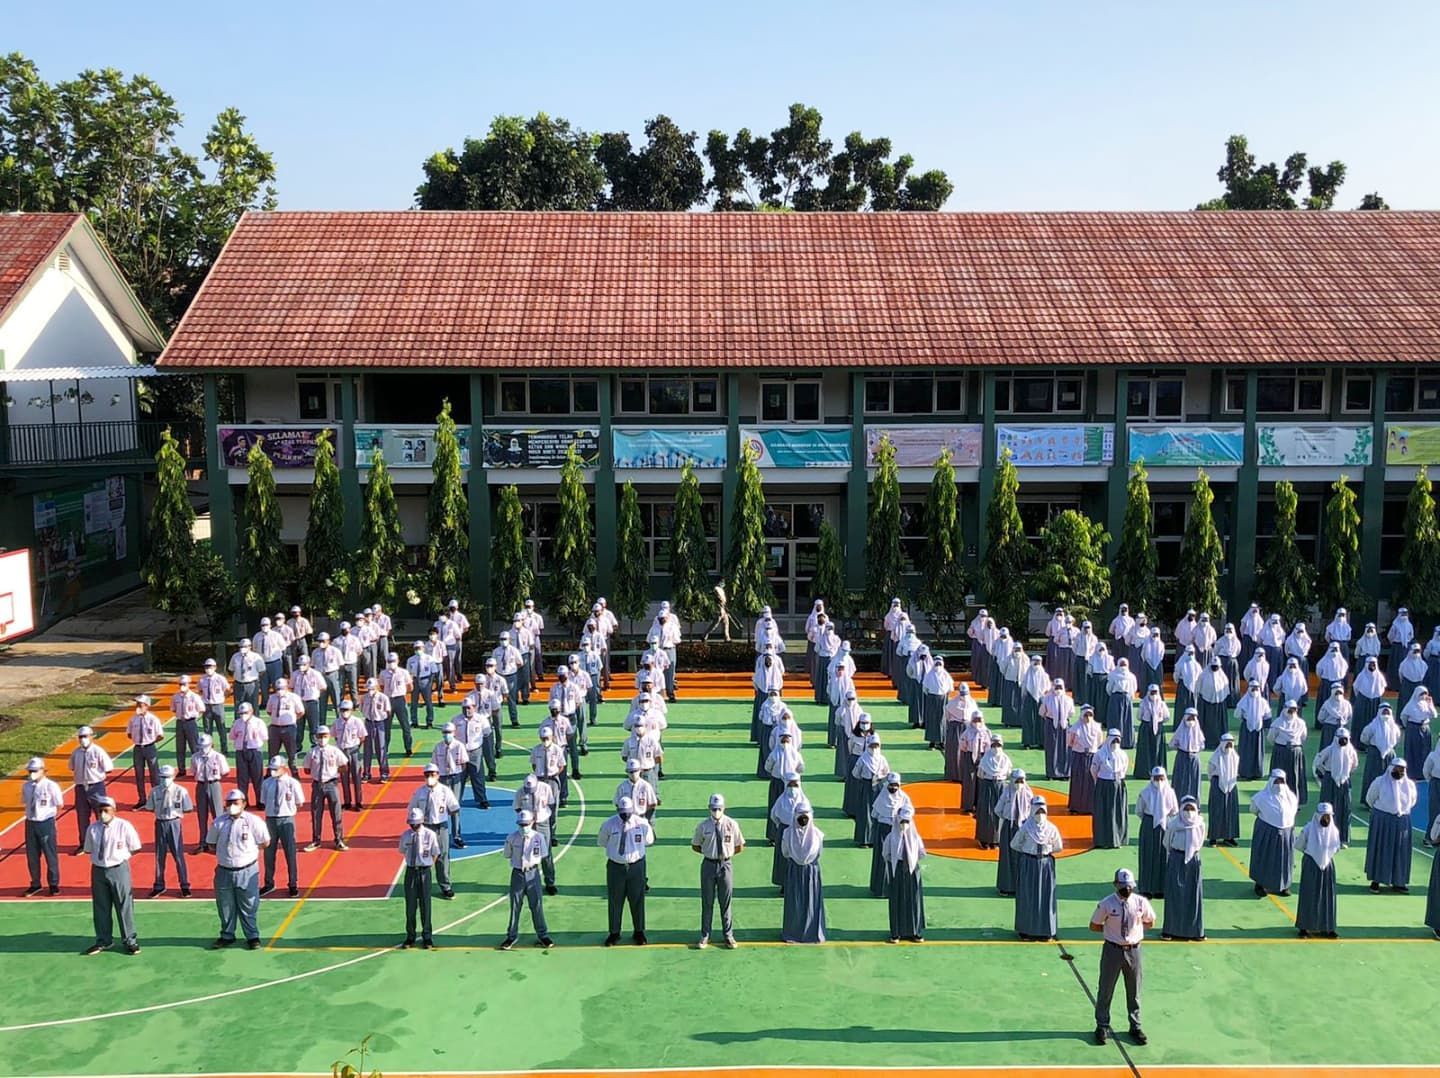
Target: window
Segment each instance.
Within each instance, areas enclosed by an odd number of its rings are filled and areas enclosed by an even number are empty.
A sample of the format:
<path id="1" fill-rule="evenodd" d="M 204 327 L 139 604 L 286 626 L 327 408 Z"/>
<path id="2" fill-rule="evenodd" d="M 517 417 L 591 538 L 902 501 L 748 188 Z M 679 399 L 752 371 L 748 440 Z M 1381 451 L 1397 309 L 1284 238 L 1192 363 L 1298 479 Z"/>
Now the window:
<path id="1" fill-rule="evenodd" d="M 710 376 L 656 376 L 621 378 L 619 412 L 631 414 L 668 415 L 714 414 L 719 411 L 718 377 Z"/>
<path id="2" fill-rule="evenodd" d="M 527 542 L 530 549 L 532 563 L 538 576 L 547 576 L 553 567 L 554 536 L 556 532 L 560 515 L 559 501 L 536 501 L 522 502 L 522 519 Z M 594 506 L 591 500 L 589 511 L 591 531 L 594 535 Z"/>
<path id="3" fill-rule="evenodd" d="M 866 413 L 923 415 L 953 413 L 963 413 L 965 397 L 965 375 L 948 373 L 936 375 L 929 374 L 909 375 L 876 375 L 866 377 L 864 409 Z"/>
<path id="4" fill-rule="evenodd" d="M 499 380 L 499 414 L 546 415 L 598 414 L 598 381 L 591 378 L 572 378 L 568 376 L 538 376 L 534 377 L 506 377 Z"/>
<path id="5" fill-rule="evenodd" d="M 339 419 L 341 415 L 341 380 L 337 378 L 303 379 L 297 381 L 299 403 L 298 413 L 301 420 L 320 420 Z"/>
<path id="6" fill-rule="evenodd" d="M 1312 564 L 1318 564 L 1319 544 L 1324 497 L 1321 493 L 1311 494 L 1299 493 L 1296 517 L 1296 544 L 1300 554 Z M 1263 558 L 1274 533 L 1275 515 L 1275 503 L 1273 498 L 1261 498 L 1257 504 L 1256 543 L 1255 557 L 1258 566 Z"/>
<path id="7" fill-rule="evenodd" d="M 1184 419 L 1184 377 L 1161 377 L 1153 376 L 1136 378 L 1132 376 L 1127 382 L 1126 416 L 1130 418 L 1151 419 Z"/>
<path id="8" fill-rule="evenodd" d="M 1307 370 L 1284 372 L 1261 372 L 1256 379 L 1256 412 L 1264 414 L 1316 414 L 1325 412 L 1327 379 L 1324 371 Z M 1226 412 L 1245 412 L 1245 374 L 1226 374 L 1225 407 Z"/>
<path id="9" fill-rule="evenodd" d="M 1001 413 L 1014 414 L 1080 414 L 1084 407 L 1084 378 L 1083 374 L 1055 373 L 1027 374 L 1000 375 L 996 380 L 996 410 Z"/>
<path id="10" fill-rule="evenodd" d="M 1071 498 L 1030 500 L 1020 499 L 1017 506 L 1024 526 L 1024 534 L 1034 547 L 1039 545 L 1041 532 L 1056 515 L 1065 510 L 1079 510 L 1079 500 Z"/>
<path id="11" fill-rule="evenodd" d="M 1173 579 L 1178 571 L 1180 549 L 1185 529 L 1189 498 L 1171 499 L 1152 498 L 1153 532 L 1157 555 L 1157 576 L 1163 579 Z"/>
<path id="12" fill-rule="evenodd" d="M 1373 397 L 1373 378 L 1369 375 L 1353 375 L 1347 374 L 1344 379 L 1343 402 L 1343 410 L 1348 413 L 1361 413 L 1368 414 L 1372 411 Z"/>
<path id="13" fill-rule="evenodd" d="M 911 573 L 923 572 L 924 562 L 924 553 L 927 542 L 927 536 L 924 519 L 924 501 L 903 501 L 900 505 L 900 538 L 899 542 L 902 562 L 902 572 Z"/>
<path id="14" fill-rule="evenodd" d="M 1408 497 L 1404 496 L 1386 498 L 1383 504 L 1382 517 L 1381 552 L 1381 572 L 1399 572 L 1401 568 L 1401 559 L 1406 537 L 1405 520 Z"/>
<path id="15" fill-rule="evenodd" d="M 821 383 L 817 380 L 803 381 L 762 381 L 760 387 L 760 403 L 759 416 L 762 422 L 819 422 L 821 418 Z"/>
<path id="16" fill-rule="evenodd" d="M 1385 405 L 1387 413 L 1428 412 L 1440 411 L 1440 373 L 1420 372 L 1409 370 L 1391 374 L 1387 385 Z"/>

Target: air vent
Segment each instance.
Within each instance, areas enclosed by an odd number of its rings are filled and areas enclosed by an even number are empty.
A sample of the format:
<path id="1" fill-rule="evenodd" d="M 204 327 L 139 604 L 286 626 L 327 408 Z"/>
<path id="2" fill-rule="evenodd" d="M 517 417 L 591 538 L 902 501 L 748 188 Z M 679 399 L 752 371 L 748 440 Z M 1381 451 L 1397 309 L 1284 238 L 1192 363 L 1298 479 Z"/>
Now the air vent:
<path id="1" fill-rule="evenodd" d="M 61 252 L 56 259 L 56 268 L 62 272 L 69 272 L 71 268 L 71 260 L 68 252 Z"/>

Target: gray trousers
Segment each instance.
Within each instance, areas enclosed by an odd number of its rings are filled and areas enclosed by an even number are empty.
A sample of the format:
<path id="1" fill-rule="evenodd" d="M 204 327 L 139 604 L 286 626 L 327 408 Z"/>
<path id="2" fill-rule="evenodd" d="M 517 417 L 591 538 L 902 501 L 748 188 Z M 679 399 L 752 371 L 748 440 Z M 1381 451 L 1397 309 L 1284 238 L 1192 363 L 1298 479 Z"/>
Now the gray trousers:
<path id="1" fill-rule="evenodd" d="M 108 947 L 114 942 L 113 921 L 119 921 L 122 943 L 129 947 L 137 943 L 134 919 L 133 892 L 130 867 L 127 861 L 113 867 L 103 867 L 91 864 L 92 910 L 97 944 Z"/>
<path id="2" fill-rule="evenodd" d="M 1140 1026 L 1140 994 L 1142 982 L 1141 948 L 1137 946 L 1128 950 L 1107 941 L 1102 947 L 1100 959 L 1100 976 L 1096 1005 L 1096 1027 L 1110 1028 L 1111 1004 L 1117 980 L 1123 976 L 1126 995 L 1126 1007 L 1129 1023 L 1132 1028 Z"/>
<path id="3" fill-rule="evenodd" d="M 224 747 L 227 728 L 225 721 L 224 709 L 224 703 L 214 703 L 206 705 L 202 718 L 205 733 L 211 736 L 217 745 Z"/>
<path id="4" fill-rule="evenodd" d="M 435 834 L 439 842 L 441 852 L 434 862 L 434 876 L 442 892 L 452 889 L 450 866 L 450 843 L 449 839 L 450 825 L 448 821 L 441 824 L 425 824 L 425 826 Z"/>
<path id="5" fill-rule="evenodd" d="M 25 820 L 25 844 L 30 886 L 39 888 L 41 879 L 41 863 L 42 857 L 46 865 L 48 886 L 55 887 L 60 886 L 60 878 L 56 831 L 56 818 L 43 820 Z"/>
<path id="6" fill-rule="evenodd" d="M 182 888 L 189 889 L 189 880 L 183 843 L 181 817 L 167 820 L 155 819 L 154 824 L 155 856 L 155 888 L 165 886 L 165 877 L 167 857 L 173 857 L 176 863 L 179 883 Z"/>
<path id="7" fill-rule="evenodd" d="M 607 860 L 608 929 L 611 935 L 620 935 L 624 906 L 629 905 L 633 932 L 641 933 L 645 932 L 645 905 L 646 859 L 642 857 L 637 861 L 626 864 Z"/>
<path id="8" fill-rule="evenodd" d="M 403 885 L 406 913 L 406 942 L 412 943 L 416 940 L 417 914 L 419 921 L 422 942 L 433 942 L 432 923 L 432 899 L 430 891 L 431 870 L 429 866 L 407 866 L 404 871 Z"/>
<path id="9" fill-rule="evenodd" d="M 730 938 L 733 933 L 732 908 L 733 872 L 731 861 L 727 859 L 718 860 L 705 858 L 701 866 L 701 936 L 708 939 L 712 931 L 714 906 L 718 898 L 723 936 Z"/>
<path id="10" fill-rule="evenodd" d="M 555 852 L 555 839 L 554 820 L 553 815 L 551 820 L 534 824 L 536 829 L 543 832 L 547 840 L 547 855 L 542 859 L 541 868 L 545 886 L 554 886 L 556 877 L 554 856 Z"/>
<path id="11" fill-rule="evenodd" d="M 675 697 L 676 653 L 675 647 L 667 647 L 662 650 L 668 660 L 668 664 L 664 674 L 665 691 L 670 699 Z"/>
<path id="12" fill-rule="evenodd" d="M 321 841 L 324 818 L 328 810 L 331 824 L 332 836 L 336 843 L 345 841 L 341 810 L 340 790 L 338 780 L 312 781 L 311 800 L 312 844 L 319 845 Z"/>
<path id="13" fill-rule="evenodd" d="M 186 769 L 189 757 L 198 752 L 198 740 L 199 734 L 198 721 L 194 719 L 181 719 L 176 722 L 175 731 L 175 748 L 178 772 L 184 773 Z"/>
<path id="14" fill-rule="evenodd" d="M 259 681 L 247 682 L 238 682 L 234 683 L 234 716 L 238 718 L 239 706 L 243 703 L 249 703 L 254 710 L 258 711 L 260 685 Z"/>
<path id="15" fill-rule="evenodd" d="M 296 888 L 298 881 L 295 824 L 295 816 L 274 817 L 267 816 L 265 820 L 270 841 L 264 850 L 264 883 L 266 887 L 274 886 L 277 853 L 284 852 L 287 870 L 287 883 L 290 888 Z"/>
<path id="16" fill-rule="evenodd" d="M 216 866 L 214 881 L 217 905 L 220 921 L 220 939 L 235 940 L 237 918 L 247 941 L 258 939 L 259 873 L 257 865 L 253 862 L 245 867 L 233 869 Z"/>
<path id="17" fill-rule="evenodd" d="M 195 788 L 195 801 L 197 818 L 199 825 L 200 843 L 202 847 L 210 824 L 224 811 L 220 782 L 216 780 L 211 782 L 197 782 Z"/>
<path id="18" fill-rule="evenodd" d="M 543 898 L 541 886 L 541 873 L 538 867 L 523 871 L 512 867 L 509 889 L 510 917 L 506 939 L 514 941 L 518 936 L 522 908 L 528 903 L 533 927 L 537 938 L 543 939 L 549 936 L 548 927 L 543 909 Z"/>

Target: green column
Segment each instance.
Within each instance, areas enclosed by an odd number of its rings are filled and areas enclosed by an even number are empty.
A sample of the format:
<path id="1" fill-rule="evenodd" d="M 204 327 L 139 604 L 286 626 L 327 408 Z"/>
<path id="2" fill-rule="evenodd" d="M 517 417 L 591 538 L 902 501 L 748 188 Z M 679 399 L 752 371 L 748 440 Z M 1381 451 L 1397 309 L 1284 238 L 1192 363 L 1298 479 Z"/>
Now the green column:
<path id="1" fill-rule="evenodd" d="M 228 470 L 220 453 L 218 375 L 206 374 L 203 379 L 206 450 L 206 477 L 210 503 L 212 547 L 228 567 L 234 570 L 236 563 L 236 537 L 233 499 L 228 480 Z"/>
<path id="2" fill-rule="evenodd" d="M 852 463 L 848 477 L 845 504 L 845 522 L 842 534 L 846 547 L 846 577 L 848 586 L 854 590 L 863 589 L 865 582 L 865 556 L 868 492 L 867 450 L 864 425 L 864 373 L 852 372 L 850 379 L 850 391 L 852 420 L 851 441 Z"/>
<path id="3" fill-rule="evenodd" d="M 987 370 L 982 373 L 981 387 L 982 401 L 982 440 L 980 450 L 979 487 L 978 492 L 979 511 L 976 541 L 977 559 L 982 563 L 985 556 L 987 543 L 985 521 L 994 486 L 996 457 L 996 384 L 994 371 Z"/>
<path id="4" fill-rule="evenodd" d="M 1122 368 L 1116 372 L 1114 391 L 1114 458 L 1108 476 L 1106 498 L 1106 527 L 1111 536 L 1111 561 L 1118 555 L 1127 500 L 1126 494 L 1130 471 L 1128 456 L 1128 418 L 1126 405 L 1128 390 L 1128 370 Z"/>
<path id="5" fill-rule="evenodd" d="M 357 376 L 347 374 L 342 377 L 341 396 L 341 430 L 336 454 L 340 472 L 343 513 L 343 538 L 346 550 L 356 550 L 360 544 L 362 501 L 359 472 L 355 458 L 355 426 L 357 418 Z"/>
<path id="6" fill-rule="evenodd" d="M 740 394 L 738 373 L 726 373 L 724 377 L 727 431 L 726 438 L 727 452 L 725 469 L 722 476 L 721 533 L 720 539 L 722 563 L 727 560 L 733 528 L 733 502 L 738 479 L 738 470 L 740 459 Z"/>
<path id="7" fill-rule="evenodd" d="M 1242 610 L 1251 601 L 1255 580 L 1255 550 L 1257 523 L 1258 477 L 1258 451 L 1256 421 L 1257 397 L 1257 372 L 1253 369 L 1246 372 L 1243 451 L 1234 492 L 1233 535 L 1235 547 L 1230 602 L 1232 611 Z"/>
<path id="8" fill-rule="evenodd" d="M 612 439 L 613 413 L 613 378 L 607 375 L 600 379 L 598 394 L 599 418 L 599 458 L 595 482 L 596 542 L 596 560 L 598 595 L 608 595 L 612 589 L 613 569 L 617 556 L 617 496 Z"/>
<path id="9" fill-rule="evenodd" d="M 1388 371 L 1377 370 L 1373 378 L 1372 401 L 1372 462 L 1364 468 L 1360 504 L 1361 526 L 1361 571 L 1360 584 L 1365 593 L 1375 600 L 1381 598 L 1381 542 L 1383 523 L 1385 484 L 1385 418 L 1384 403 L 1388 387 Z"/>
<path id="10" fill-rule="evenodd" d="M 483 459 L 484 376 L 472 373 L 469 377 L 470 427 L 470 465 L 467 475 L 467 494 L 469 517 L 469 571 L 472 594 L 484 603 L 488 615 L 493 619 L 495 612 L 490 609 L 490 492 Z"/>

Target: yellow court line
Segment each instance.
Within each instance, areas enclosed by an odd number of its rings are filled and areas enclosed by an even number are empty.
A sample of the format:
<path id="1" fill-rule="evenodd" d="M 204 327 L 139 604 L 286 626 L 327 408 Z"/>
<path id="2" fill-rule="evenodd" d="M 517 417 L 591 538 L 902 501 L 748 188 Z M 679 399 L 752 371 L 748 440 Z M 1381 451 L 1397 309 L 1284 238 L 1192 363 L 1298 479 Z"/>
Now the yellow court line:
<path id="1" fill-rule="evenodd" d="M 1297 922 L 1296 914 L 1292 913 L 1278 897 L 1267 892 L 1266 896 L 1288 919 L 1293 924 Z M 1240 862 L 1223 847 L 1216 846 L 1212 848 L 1217 850 L 1238 869 L 1245 873 L 1247 880 L 1249 877 L 1247 867 Z"/>
<path id="2" fill-rule="evenodd" d="M 284 918 L 275 932 L 267 943 L 265 950 L 269 951 L 275 949 L 275 944 L 284 934 L 342 852 L 338 850 L 332 850 L 329 857 L 304 892 Z M 355 822 L 351 836 L 358 834 L 365 820 L 373 809 L 382 801 L 386 792 L 404 770 L 406 765 L 400 765 L 382 785 L 377 794 L 365 808 Z"/>

